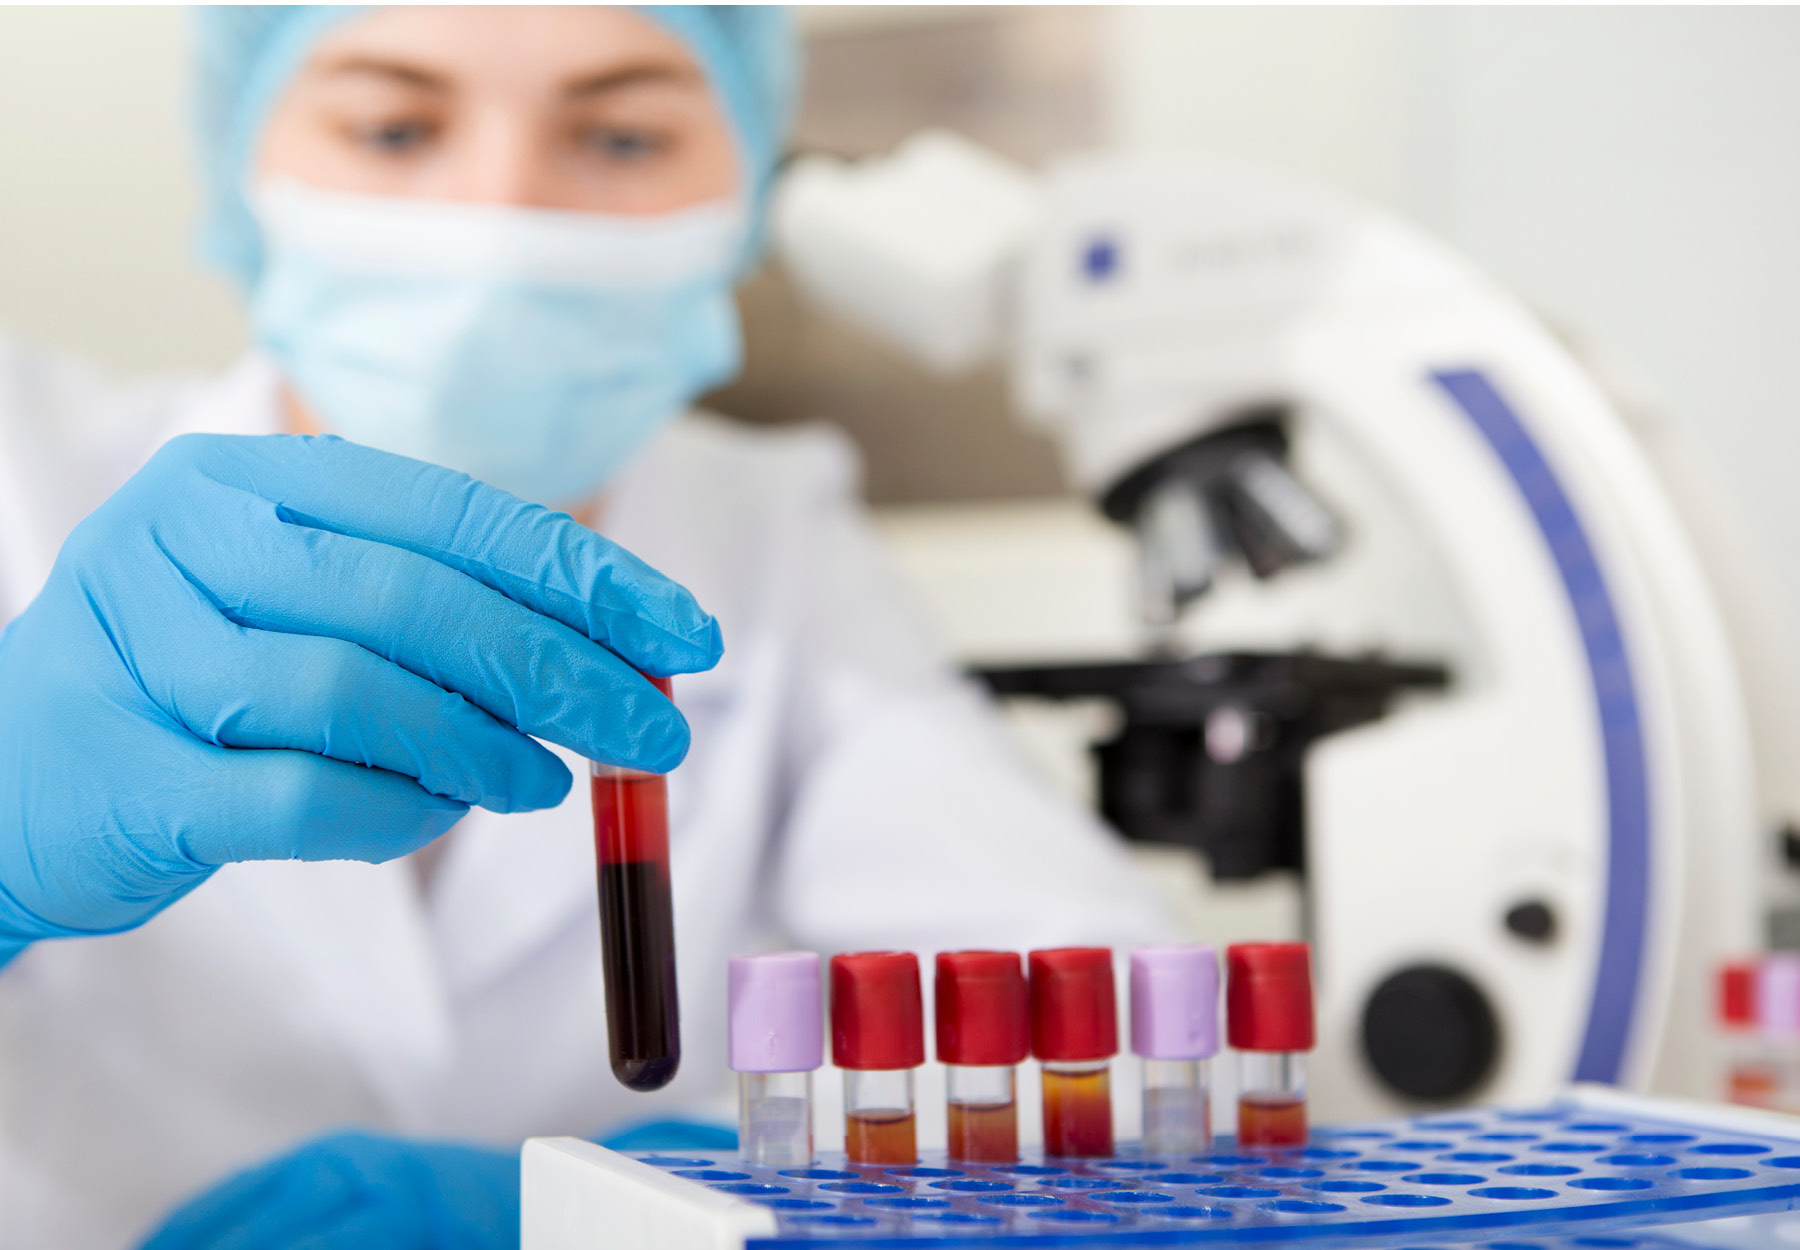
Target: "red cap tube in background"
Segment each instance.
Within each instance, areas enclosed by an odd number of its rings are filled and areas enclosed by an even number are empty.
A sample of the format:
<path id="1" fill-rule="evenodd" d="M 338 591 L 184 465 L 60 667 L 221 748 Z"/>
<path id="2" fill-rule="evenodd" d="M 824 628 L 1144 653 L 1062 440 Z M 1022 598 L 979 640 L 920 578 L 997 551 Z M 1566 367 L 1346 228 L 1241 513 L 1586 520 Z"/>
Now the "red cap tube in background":
<path id="1" fill-rule="evenodd" d="M 1314 1046 L 1314 1022 L 1309 947 L 1303 943 L 1253 943 L 1230 946 L 1227 950 L 1227 1021 L 1229 1045 L 1239 1050 L 1270 1051 L 1308 1051 Z"/>
<path id="2" fill-rule="evenodd" d="M 935 990 L 937 1059 L 943 1063 L 977 1066 L 1016 1065 L 1026 1058 L 1031 1037 L 1027 986 L 1019 956 L 1012 952 L 964 951 L 937 954 Z"/>
<path id="3" fill-rule="evenodd" d="M 1031 1051 L 1040 1060 L 1074 1062 L 1109 1058 L 1117 1053 L 1117 1013 L 1111 950 L 1104 948 L 1063 948 L 1030 952 Z"/>
<path id="4" fill-rule="evenodd" d="M 908 952 L 867 952 L 835 955 L 830 962 L 830 1007 L 834 1062 L 843 1069 L 884 1070 L 914 1068 L 924 1063 L 923 1013 L 918 959 Z"/>
<path id="5" fill-rule="evenodd" d="M 1720 1022 L 1731 1025 L 1748 1027 L 1755 1024 L 1755 964 L 1748 962 L 1732 962 L 1720 968 L 1718 988 L 1718 1014 Z"/>

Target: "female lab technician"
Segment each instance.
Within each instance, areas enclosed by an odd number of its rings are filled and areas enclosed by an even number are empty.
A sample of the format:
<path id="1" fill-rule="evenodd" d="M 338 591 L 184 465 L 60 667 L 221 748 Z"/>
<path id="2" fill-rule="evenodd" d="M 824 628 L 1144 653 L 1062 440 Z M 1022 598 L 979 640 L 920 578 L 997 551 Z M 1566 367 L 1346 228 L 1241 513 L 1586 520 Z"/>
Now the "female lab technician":
<path id="1" fill-rule="evenodd" d="M 677 8 L 212 8 L 197 16 L 208 254 L 244 287 L 258 350 L 214 381 L 118 386 L 81 367 L 0 342 L 0 648 L 0 1242 L 13 1247 L 119 1246 L 195 1195 L 156 1238 L 160 1246 L 488 1245 L 516 1237 L 516 1143 L 528 1133 L 593 1133 L 702 1098 L 721 1086 L 726 956 L 770 939 L 823 949 L 1137 939 L 1160 928 L 1124 861 L 1095 826 L 1038 794 L 1003 747 L 981 704 L 921 638 L 856 506 L 853 457 L 824 429 L 753 433 L 685 408 L 739 362 L 730 284 L 746 262 L 793 87 L 788 33 L 772 10 Z M 629 1094 L 607 1071 L 587 798 L 569 783 L 588 757 L 676 770 L 671 785 L 686 1066 L 665 1095 Z M 631 669 L 678 677 L 676 714 Z"/>

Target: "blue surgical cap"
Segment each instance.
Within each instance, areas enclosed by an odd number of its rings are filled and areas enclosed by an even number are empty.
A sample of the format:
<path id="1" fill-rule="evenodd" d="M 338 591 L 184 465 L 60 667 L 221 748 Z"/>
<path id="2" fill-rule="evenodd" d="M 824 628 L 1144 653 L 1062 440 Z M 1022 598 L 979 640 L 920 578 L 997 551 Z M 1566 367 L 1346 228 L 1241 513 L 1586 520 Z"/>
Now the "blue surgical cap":
<path id="1" fill-rule="evenodd" d="M 194 102 L 206 201 L 199 241 L 203 256 L 247 286 L 253 285 L 262 265 L 259 232 L 244 197 L 248 168 L 273 105 L 314 44 L 329 28 L 365 10 L 368 6 L 226 5 L 195 8 L 192 21 L 195 64 Z M 798 78 L 797 46 L 787 11 L 781 7 L 741 5 L 643 5 L 638 10 L 682 39 L 702 64 L 731 122 L 752 179 L 755 204 L 760 207 L 773 174 L 793 108 Z"/>

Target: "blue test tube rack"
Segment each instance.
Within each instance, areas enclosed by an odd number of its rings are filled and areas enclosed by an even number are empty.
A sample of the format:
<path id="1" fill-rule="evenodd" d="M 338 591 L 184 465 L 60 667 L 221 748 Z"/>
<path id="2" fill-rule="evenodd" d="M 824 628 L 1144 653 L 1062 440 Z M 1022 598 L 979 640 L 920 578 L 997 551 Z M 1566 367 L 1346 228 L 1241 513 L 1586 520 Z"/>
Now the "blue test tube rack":
<path id="1" fill-rule="evenodd" d="M 1376 1249 L 1478 1243 L 1509 1250 L 1654 1250 L 1649 1241 L 1610 1233 L 1800 1207 L 1800 1118 L 1638 1096 L 1578 1085 L 1550 1107 L 1442 1112 L 1365 1126 L 1316 1128 L 1306 1148 L 1239 1153 L 1227 1136 L 1205 1155 L 1149 1159 L 1125 1149 L 1107 1160 L 1027 1159 L 1013 1166 L 952 1163 L 929 1151 L 912 1168 L 849 1164 L 829 1152 L 808 1168 L 772 1169 L 743 1164 L 732 1152 L 619 1154 L 575 1139 L 533 1139 L 525 1148 L 523 1250 L 574 1250 L 604 1243 L 611 1250 L 814 1250 L 826 1246 L 896 1249 L 1172 1246 L 1276 1242 Z"/>

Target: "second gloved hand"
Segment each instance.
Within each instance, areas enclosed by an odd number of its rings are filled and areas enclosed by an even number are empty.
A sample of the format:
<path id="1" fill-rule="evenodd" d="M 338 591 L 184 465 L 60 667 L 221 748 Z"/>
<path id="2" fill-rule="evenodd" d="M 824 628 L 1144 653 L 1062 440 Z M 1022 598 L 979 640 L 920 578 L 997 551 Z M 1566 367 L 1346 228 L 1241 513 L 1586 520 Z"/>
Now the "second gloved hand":
<path id="1" fill-rule="evenodd" d="M 42 593 L 0 636 L 0 964 L 35 938 L 117 931 L 140 923 L 228 862 L 257 859 L 394 859 L 441 835 L 474 804 L 505 813 L 559 804 L 573 779 L 534 735 L 598 760 L 663 772 L 682 759 L 689 740 L 683 717 L 642 677 L 708 669 L 721 654 L 717 625 L 682 588 L 576 522 L 451 471 L 330 438 L 187 436 L 174 441 L 71 534 Z"/>
<path id="2" fill-rule="evenodd" d="M 177 1209 L 141 1248 L 145 1250 L 509 1250 L 519 1245 L 520 1167 L 518 1151 L 414 1141 L 362 1133 L 348 1133 L 319 1138 L 271 1162 L 234 1176 Z"/>

